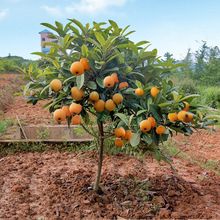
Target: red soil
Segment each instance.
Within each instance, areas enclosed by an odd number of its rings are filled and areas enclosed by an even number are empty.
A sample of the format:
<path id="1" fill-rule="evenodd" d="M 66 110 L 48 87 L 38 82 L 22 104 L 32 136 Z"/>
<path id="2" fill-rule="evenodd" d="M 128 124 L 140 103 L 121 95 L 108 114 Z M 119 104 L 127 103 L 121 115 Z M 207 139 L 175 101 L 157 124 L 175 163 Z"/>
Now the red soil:
<path id="1" fill-rule="evenodd" d="M 197 165 L 178 158 L 174 158 L 174 165 L 178 170 L 178 174 L 174 173 L 167 165 L 160 166 L 149 158 L 143 163 L 133 157 L 127 155 L 121 154 L 109 157 L 105 155 L 104 160 L 101 180 L 102 184 L 100 195 L 95 193 L 91 190 L 91 183 L 94 181 L 98 158 L 94 151 L 83 153 L 60 153 L 53 151 L 42 153 L 20 153 L 13 156 L 6 157 L 1 162 L 0 177 L 0 202 L 1 206 L 0 219 L 35 219 L 42 217 L 45 219 L 80 219 L 84 218 L 89 219 L 116 219 L 127 218 L 138 219 L 165 218 L 184 219 L 182 218 L 199 219 L 220 218 L 219 200 L 220 196 L 219 177 L 212 172 L 204 169 Z M 202 178 L 196 178 L 200 175 Z"/>

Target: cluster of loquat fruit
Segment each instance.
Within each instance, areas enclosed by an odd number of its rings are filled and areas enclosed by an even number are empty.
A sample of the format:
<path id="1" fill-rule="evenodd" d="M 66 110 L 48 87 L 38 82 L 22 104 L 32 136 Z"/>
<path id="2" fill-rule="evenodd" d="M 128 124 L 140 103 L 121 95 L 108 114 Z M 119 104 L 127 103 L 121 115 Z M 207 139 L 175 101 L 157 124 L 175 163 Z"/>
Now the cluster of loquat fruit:
<path id="1" fill-rule="evenodd" d="M 110 111 L 114 111 L 116 105 L 121 104 L 123 100 L 123 96 L 119 93 L 112 94 L 111 98 L 105 102 L 99 97 L 99 93 L 93 90 L 89 95 L 89 99 L 91 104 L 93 104 L 93 108 L 98 112 L 101 112 L 105 110 Z M 81 113 L 83 106 L 74 102 L 69 106 L 64 106 L 60 109 L 57 109 L 54 113 L 54 119 L 59 123 L 63 121 L 68 117 L 71 117 L 71 124 L 76 125 L 81 124 L 82 120 L 81 116 L 79 114 Z M 165 134 L 166 128 L 162 125 L 158 125 L 153 117 L 149 117 L 141 122 L 139 126 L 141 131 L 145 133 L 155 128 L 155 132 L 158 134 Z M 186 102 L 184 102 L 185 108 L 181 111 L 177 113 L 169 113 L 168 118 L 171 122 L 175 122 L 179 120 L 186 122 L 190 122 L 193 120 L 193 116 L 189 111 L 189 104 Z M 73 63 L 70 68 L 70 72 L 75 76 L 79 76 L 90 69 L 87 58 L 83 58 L 79 61 Z M 114 130 L 114 133 L 116 137 L 115 146 L 122 147 L 124 143 L 122 139 L 130 142 L 130 140 L 133 134 L 131 130 L 126 130 L 122 127 Z M 129 86 L 127 82 L 123 82 L 119 83 L 117 73 L 110 74 L 112 75 L 104 77 L 103 83 L 106 88 L 110 88 L 116 85 L 121 89 Z M 84 89 L 80 89 L 76 86 L 71 88 L 71 96 L 74 101 L 80 101 L 84 98 L 85 94 L 83 90 Z M 59 92 L 62 88 L 62 84 L 60 80 L 54 78 L 50 84 L 51 89 L 55 92 Z M 155 98 L 160 90 L 156 87 L 152 87 L 150 91 L 151 95 Z M 139 96 L 143 96 L 144 92 L 142 88 L 137 88 L 134 93 Z"/>
<path id="2" fill-rule="evenodd" d="M 185 106 L 185 108 L 181 111 L 177 113 L 169 113 L 168 115 L 168 119 L 172 122 L 181 121 L 186 122 L 190 122 L 193 120 L 193 116 L 192 113 L 188 112 L 189 108 L 189 104 L 186 102 L 184 102 Z M 143 132 L 148 132 L 152 129 L 156 127 L 156 133 L 159 134 L 164 134 L 166 130 L 166 129 L 163 125 L 157 126 L 155 119 L 152 117 L 150 117 L 145 120 L 141 121 L 140 126 L 140 130 Z M 152 87 L 150 91 L 151 95 L 155 98 L 157 94 L 160 90 L 158 88 L 154 87 Z"/>
<path id="3" fill-rule="evenodd" d="M 187 111 L 189 111 L 189 103 L 185 102 L 184 101 L 185 107 L 182 111 L 181 111 L 177 113 L 178 112 L 173 113 L 169 113 L 168 115 L 168 119 L 172 122 L 181 121 L 188 123 L 192 121 L 193 119 L 193 114 Z"/>
<path id="4" fill-rule="evenodd" d="M 113 111 L 117 105 L 121 104 L 123 100 L 123 96 L 119 93 L 115 93 L 112 97 L 112 99 L 109 99 L 105 102 L 100 98 L 98 92 L 92 91 L 89 95 L 89 99 L 97 113 L 105 110 L 109 111 Z M 55 111 L 53 116 L 55 121 L 60 122 L 64 121 L 68 117 L 72 117 L 71 122 L 74 126 L 75 125 L 81 124 L 82 120 L 80 114 L 82 110 L 82 105 L 73 102 L 70 106 L 63 106 L 62 108 Z M 70 66 L 70 71 L 73 75 L 78 76 L 82 75 L 84 72 L 89 70 L 88 61 L 86 58 L 82 58 L 79 62 L 75 62 Z M 110 88 L 119 83 L 119 86 L 117 86 L 121 89 L 128 86 L 128 82 L 122 82 L 120 84 L 117 75 L 118 74 L 114 73 L 109 76 L 105 77 L 103 83 L 105 87 Z M 121 139 L 122 137 L 126 140 L 130 141 L 132 135 L 131 131 L 125 131 L 122 127 L 119 129 L 115 129 L 115 134 L 117 138 L 115 141 L 115 145 L 119 147 L 123 147 L 123 142 Z M 76 86 L 71 88 L 71 96 L 74 101 L 81 101 L 85 95 L 84 91 Z M 55 79 L 51 81 L 50 86 L 51 90 L 55 92 L 59 92 L 62 88 L 62 83 L 59 79 Z M 122 134 L 116 130 L 123 130 Z M 140 95 L 139 91 L 135 93 Z M 142 91 L 141 95 L 143 95 L 143 89 Z"/>
<path id="5" fill-rule="evenodd" d="M 82 105 L 81 105 L 74 102 L 69 106 L 64 106 L 60 109 L 57 109 L 54 113 L 54 120 L 60 123 L 60 122 L 64 121 L 67 117 L 72 117 L 71 120 L 72 124 L 75 125 L 81 124 L 82 119 L 80 115 L 79 114 L 81 113 L 82 109 Z M 78 76 L 82 75 L 84 72 L 89 70 L 90 68 L 88 65 L 88 61 L 86 58 L 82 58 L 78 63 L 78 61 L 73 63 L 70 68 L 70 71 L 73 75 Z M 71 95 L 74 101 L 81 101 L 84 96 L 84 92 L 81 88 L 80 91 L 77 87 L 73 87 L 72 89 L 71 87 Z M 55 92 L 59 92 L 62 88 L 62 83 L 59 79 L 55 79 L 50 82 L 50 86 L 51 90 Z"/>

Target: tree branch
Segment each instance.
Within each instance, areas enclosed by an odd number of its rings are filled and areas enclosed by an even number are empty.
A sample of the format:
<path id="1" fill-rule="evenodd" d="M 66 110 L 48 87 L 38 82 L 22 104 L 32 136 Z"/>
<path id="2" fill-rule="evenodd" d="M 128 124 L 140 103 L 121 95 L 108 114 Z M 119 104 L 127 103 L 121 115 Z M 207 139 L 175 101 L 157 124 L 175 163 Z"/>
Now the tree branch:
<path id="1" fill-rule="evenodd" d="M 101 139 L 104 139 L 114 136 L 114 134 L 110 134 L 112 135 L 101 136 Z"/>
<path id="2" fill-rule="evenodd" d="M 91 135 L 92 136 L 98 139 L 99 137 L 93 134 L 81 123 L 81 125 L 85 131 Z"/>

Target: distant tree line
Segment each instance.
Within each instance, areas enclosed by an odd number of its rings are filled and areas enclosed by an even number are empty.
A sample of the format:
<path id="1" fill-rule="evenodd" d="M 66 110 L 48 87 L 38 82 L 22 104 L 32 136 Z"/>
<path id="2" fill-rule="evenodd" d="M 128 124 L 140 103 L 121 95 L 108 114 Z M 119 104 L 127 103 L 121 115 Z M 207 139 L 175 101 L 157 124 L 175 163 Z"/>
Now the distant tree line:
<path id="1" fill-rule="evenodd" d="M 175 75 L 177 74 L 180 79 L 187 78 L 189 78 L 193 80 L 193 82 L 200 86 L 219 86 L 220 84 L 220 51 L 218 47 L 219 46 L 216 46 L 212 47 L 207 45 L 207 42 L 203 41 L 201 46 L 195 53 L 191 52 L 191 49 L 188 49 L 188 51 L 184 59 L 182 60 L 177 60 L 173 59 L 173 63 L 177 63 L 179 62 L 185 64 L 185 65 L 180 67 L 174 74 Z M 166 61 L 172 58 L 173 55 L 168 52 L 164 54 L 165 60 Z"/>
<path id="2" fill-rule="evenodd" d="M 6 57 L 1 57 L 0 60 L 0 73 L 16 73 L 16 68 L 17 66 L 23 69 L 24 68 L 28 68 L 29 64 L 34 62 L 34 61 L 22 58 L 23 57 L 17 56 L 11 56 L 10 54 Z"/>

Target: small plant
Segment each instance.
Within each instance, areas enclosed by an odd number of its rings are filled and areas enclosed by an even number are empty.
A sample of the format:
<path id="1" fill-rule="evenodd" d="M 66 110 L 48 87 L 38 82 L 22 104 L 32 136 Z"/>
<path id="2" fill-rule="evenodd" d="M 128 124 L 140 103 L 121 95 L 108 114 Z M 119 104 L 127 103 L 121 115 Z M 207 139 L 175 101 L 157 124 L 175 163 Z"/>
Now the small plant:
<path id="1" fill-rule="evenodd" d="M 37 138 L 43 141 L 48 140 L 50 136 L 50 129 L 49 128 L 45 128 L 42 126 L 36 131 L 37 133 Z"/>
<path id="2" fill-rule="evenodd" d="M 5 132 L 7 131 L 8 127 L 11 127 L 14 123 L 14 121 L 12 119 L 8 118 L 4 120 L 0 120 L 0 136 Z"/>
<path id="3" fill-rule="evenodd" d="M 56 21 L 55 26 L 46 23 L 42 25 L 53 29 L 56 33 L 49 36 L 57 40 L 58 44 L 49 42 L 43 44 L 50 46 L 50 53 L 46 54 L 39 52 L 33 53 L 47 59 L 47 64 L 43 70 L 35 70 L 31 64 L 28 70 L 20 70 L 29 82 L 24 89 L 24 94 L 29 93 L 24 99 L 34 105 L 40 100 L 50 100 L 45 106 L 50 112 L 54 112 L 54 119 L 59 123 L 66 120 L 68 124 L 80 124 L 84 130 L 94 137 L 98 144 L 99 152 L 98 167 L 94 185 L 94 191 L 98 192 L 103 158 L 104 147 L 110 138 L 119 149 L 123 149 L 138 157 L 151 153 L 159 162 L 164 161 L 172 166 L 171 159 L 160 149 L 160 144 L 167 140 L 169 136 L 177 132 L 185 134 L 192 134 L 194 129 L 209 129 L 208 125 L 216 124 L 217 120 L 211 117 L 207 118 L 201 114 L 199 106 L 191 104 L 193 99 L 199 95 L 195 94 L 187 94 L 182 90 L 178 90 L 167 77 L 172 70 L 180 66 L 182 64 L 173 64 L 171 60 L 163 63 L 157 55 L 157 50 L 147 51 L 149 41 L 135 43 L 127 37 L 133 32 L 126 33 L 128 27 L 121 29 L 114 21 L 110 20 L 108 24 L 93 22 L 92 27 L 88 23 L 84 26 L 78 21 L 74 19 L 69 19 L 69 23 L 65 26 Z M 168 114 L 177 112 L 177 120 L 169 120 Z M 63 109 L 64 105 L 69 107 L 69 112 Z"/>

